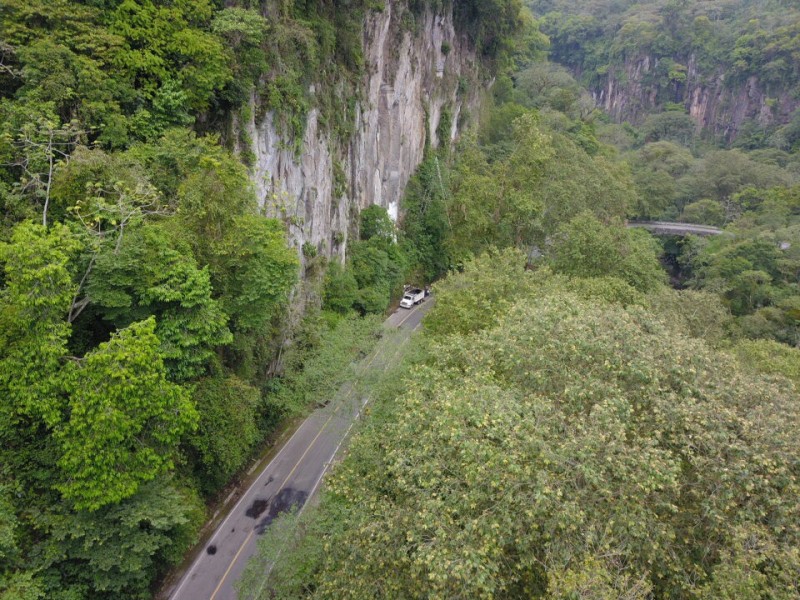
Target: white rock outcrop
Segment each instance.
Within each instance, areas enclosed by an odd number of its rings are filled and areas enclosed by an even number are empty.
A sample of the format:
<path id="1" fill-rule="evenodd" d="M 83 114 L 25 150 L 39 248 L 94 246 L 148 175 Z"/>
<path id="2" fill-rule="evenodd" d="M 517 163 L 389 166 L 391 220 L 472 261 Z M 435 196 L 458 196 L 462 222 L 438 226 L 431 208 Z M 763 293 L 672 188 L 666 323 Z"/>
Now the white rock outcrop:
<path id="1" fill-rule="evenodd" d="M 351 223 L 362 209 L 373 204 L 383 205 L 396 220 L 405 186 L 423 157 L 426 139 L 434 146 L 440 144 L 436 134 L 443 113 L 448 110 L 453 118 L 448 137 L 456 139 L 461 113 L 476 106 L 480 95 L 478 89 L 464 89 L 463 81 L 478 81 L 478 60 L 469 41 L 456 32 L 451 13 L 442 14 L 424 13 L 415 34 L 403 29 L 400 18 L 406 4 L 401 0 L 387 0 L 383 11 L 369 14 L 364 27 L 364 53 L 366 65 L 362 99 L 356 108 L 354 134 L 343 149 L 335 148 L 320 125 L 317 110 L 310 111 L 300 153 L 296 154 L 290 143 L 280 135 L 272 114 L 268 114 L 261 120 L 243 124 L 252 140 L 255 159 L 252 171 L 260 202 L 266 215 L 281 218 L 289 225 L 290 243 L 297 248 L 302 260 L 302 245 L 311 243 L 321 254 L 343 257 Z M 344 174 L 344 194 L 338 195 L 333 168 L 337 162 Z"/>

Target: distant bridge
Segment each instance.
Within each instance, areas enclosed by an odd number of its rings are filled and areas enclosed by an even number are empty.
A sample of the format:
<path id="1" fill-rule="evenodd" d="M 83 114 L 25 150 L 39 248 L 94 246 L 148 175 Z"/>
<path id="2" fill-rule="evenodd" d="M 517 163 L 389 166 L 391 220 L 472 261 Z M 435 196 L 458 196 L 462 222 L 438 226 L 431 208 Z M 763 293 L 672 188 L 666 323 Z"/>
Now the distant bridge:
<path id="1" fill-rule="evenodd" d="M 627 228 L 642 228 L 647 230 L 656 235 L 688 235 L 709 236 L 720 235 L 726 232 L 724 230 L 714 227 L 688 223 L 653 221 L 637 221 L 627 223 Z"/>

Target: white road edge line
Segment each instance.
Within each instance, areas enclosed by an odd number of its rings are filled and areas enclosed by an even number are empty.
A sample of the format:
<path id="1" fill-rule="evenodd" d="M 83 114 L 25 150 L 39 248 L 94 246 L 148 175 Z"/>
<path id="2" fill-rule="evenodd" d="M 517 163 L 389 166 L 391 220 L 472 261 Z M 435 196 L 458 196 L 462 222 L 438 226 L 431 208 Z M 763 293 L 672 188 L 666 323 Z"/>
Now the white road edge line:
<path id="1" fill-rule="evenodd" d="M 214 533 L 208 541 L 206 545 L 212 544 L 219 534 L 225 530 L 225 526 L 248 495 L 253 486 L 251 485 L 242 495 L 240 499 L 229 512 L 225 519 L 220 524 Z M 191 575 L 195 569 L 196 564 L 202 556 L 202 551 L 200 552 L 190 568 L 185 574 L 178 586 L 169 596 L 170 600 L 176 597 L 189 580 Z M 298 434 L 304 424 L 310 419 L 306 418 L 297 429 L 263 470 L 262 473 L 269 469 L 276 460 L 280 457 L 291 442 Z"/>
<path id="2" fill-rule="evenodd" d="M 298 520 L 313 497 L 327 472 L 334 462 L 337 455 L 342 445 L 348 438 L 353 426 L 357 423 L 362 411 L 367 405 L 371 399 L 369 395 L 362 403 L 360 408 L 350 424 L 344 435 L 335 448 L 331 456 L 326 462 L 324 468 L 312 487 L 306 501 L 299 509 L 296 516 Z M 268 580 L 275 563 L 283 551 L 284 545 L 278 553 L 274 561 L 270 564 L 265 573 L 260 586 L 255 595 L 249 597 L 257 600 Z M 393 358 L 395 358 L 404 345 L 408 342 L 410 338 L 406 338 L 400 345 L 397 352 Z M 382 371 L 386 372 L 391 364 L 391 363 Z M 412 332 L 417 330 L 415 328 Z"/>
<path id="3" fill-rule="evenodd" d="M 205 545 L 207 546 L 212 544 L 221 532 L 225 530 L 225 526 L 248 495 L 253 488 L 252 484 L 243 494 L 239 500 L 229 512 L 225 519 L 219 525 L 214 533 Z M 255 481 L 258 481 L 262 474 L 270 468 L 275 461 L 279 458 L 304 426 L 314 414 L 314 412 L 305 419 L 262 471 Z M 180 593 L 190 579 L 192 574 L 195 570 L 197 563 L 202 556 L 202 550 L 190 567 L 186 572 L 175 589 L 168 597 L 169 600 L 175 599 Z M 421 303 L 407 315 L 396 328 L 399 329 L 406 320 L 417 311 L 421 309 L 422 305 Z M 343 442 L 353 425 L 351 424 L 342 441 Z M 318 481 L 322 478 L 327 470 L 326 466 Z M 373 361 L 381 351 L 376 350 Z M 360 410 L 354 419 L 353 424 L 357 420 Z M 315 488 L 319 484 L 315 482 Z M 308 494 L 310 498 L 314 494 Z M 338 451 L 341 441 L 336 450 Z M 301 509 L 305 507 L 305 503 Z"/>

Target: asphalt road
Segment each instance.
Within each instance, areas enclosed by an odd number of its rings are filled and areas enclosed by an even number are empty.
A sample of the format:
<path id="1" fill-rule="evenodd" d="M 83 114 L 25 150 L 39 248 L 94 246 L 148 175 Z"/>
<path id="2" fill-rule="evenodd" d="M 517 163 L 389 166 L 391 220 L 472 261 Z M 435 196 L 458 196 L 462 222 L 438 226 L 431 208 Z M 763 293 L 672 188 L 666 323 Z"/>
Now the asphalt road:
<path id="1" fill-rule="evenodd" d="M 317 409 L 299 427 L 254 481 L 203 547 L 198 549 L 195 560 L 175 586 L 164 594 L 171 600 L 234 600 L 238 596 L 233 586 L 242 574 L 249 558 L 257 552 L 257 541 L 277 515 L 285 511 L 302 506 L 317 490 L 325 473 L 367 401 L 355 393 L 352 385 L 346 384 L 327 406 Z M 384 323 L 388 328 L 401 329 L 401 344 L 418 328 L 424 315 L 434 303 L 430 298 L 412 310 L 400 309 Z M 398 344 L 379 344 L 377 348 L 357 366 L 357 370 L 387 368 L 397 357 L 401 349 Z"/>

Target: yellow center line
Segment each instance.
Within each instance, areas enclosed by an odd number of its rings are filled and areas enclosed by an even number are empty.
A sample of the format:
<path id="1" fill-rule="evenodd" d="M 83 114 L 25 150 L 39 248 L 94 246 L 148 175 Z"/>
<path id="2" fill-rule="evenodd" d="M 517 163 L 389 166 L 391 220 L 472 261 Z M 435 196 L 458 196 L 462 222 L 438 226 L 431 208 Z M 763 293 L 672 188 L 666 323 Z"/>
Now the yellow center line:
<path id="1" fill-rule="evenodd" d="M 409 313 L 397 326 L 397 328 L 401 327 L 414 313 L 421 309 L 421 304 L 418 306 L 409 312 Z"/>
<path id="2" fill-rule="evenodd" d="M 313 497 L 314 493 L 329 467 L 333 464 L 333 460 L 336 456 L 340 447 L 344 443 L 355 424 L 355 419 L 350 425 L 344 436 L 335 449 L 331 458 L 324 466 L 323 471 L 315 483 L 308 497 L 309 501 Z M 276 557 L 267 569 L 266 574 L 257 593 L 252 597 L 257 599 L 268 579 L 273 567 L 277 561 L 285 546 L 284 544 L 279 551 Z M 396 352 L 393 356 L 393 360 L 401 353 L 403 346 L 410 340 L 407 338 L 400 343 Z M 356 419 L 360 416 L 361 409 L 365 408 L 367 404 L 371 399 L 369 395 L 360 409 Z M 391 366 L 393 361 L 389 363 L 383 368 L 384 374 Z M 298 514 L 302 513 L 305 507 L 305 504 Z"/>
<path id="3" fill-rule="evenodd" d="M 301 456 L 290 472 L 283 481 L 279 488 L 279 492 L 283 488 L 291 477 L 295 472 L 300 464 L 319 438 L 335 415 L 337 413 L 333 412 Z M 213 600 L 219 591 L 227 578 L 241 553 L 254 534 L 254 530 L 252 530 L 238 550 L 229 566 L 209 599 Z"/>
<path id="4" fill-rule="evenodd" d="M 221 588 L 226 579 L 240 555 L 248 543 L 255 533 L 255 529 L 250 531 L 247 537 L 238 550 L 231 562 L 228 568 L 210 597 L 210 600 L 214 600 L 214 599 Z"/>
<path id="5" fill-rule="evenodd" d="M 329 462 L 324 467 L 322 472 L 309 495 L 309 499 L 312 498 L 318 486 L 328 469 L 332 465 L 334 457 L 338 454 L 338 450 L 347 438 L 356 421 L 353 421 L 340 442 L 337 446 Z M 268 579 L 274 565 L 285 548 L 285 545 L 280 548 L 277 556 L 268 568 L 259 588 L 254 597 L 258 598 L 262 590 Z M 400 355 L 403 348 L 410 338 L 405 338 L 399 345 L 392 359 L 383 369 L 384 374 L 389 369 L 396 358 Z M 369 367 L 383 348 L 375 352 L 375 354 L 365 369 Z M 361 408 L 362 410 L 371 399 L 370 394 Z M 302 513 L 306 505 L 304 505 L 298 514 Z M 356 417 L 360 416 L 361 409 Z"/>
<path id="6" fill-rule="evenodd" d="M 306 449 L 280 486 L 279 491 L 283 488 L 295 472 L 303 460 L 327 427 L 332 419 L 338 414 L 338 408 L 333 412 Z M 214 600 L 219 591 L 223 585 L 240 555 L 255 533 L 255 528 L 249 534 L 234 556 L 229 566 L 216 587 L 209 600 Z M 380 349 L 378 349 L 366 366 L 365 369 L 369 368 L 380 353 Z"/>
<path id="7" fill-rule="evenodd" d="M 373 356 L 364 368 L 363 370 L 365 370 L 369 368 L 377 357 L 381 352 L 382 348 L 378 348 Z"/>

